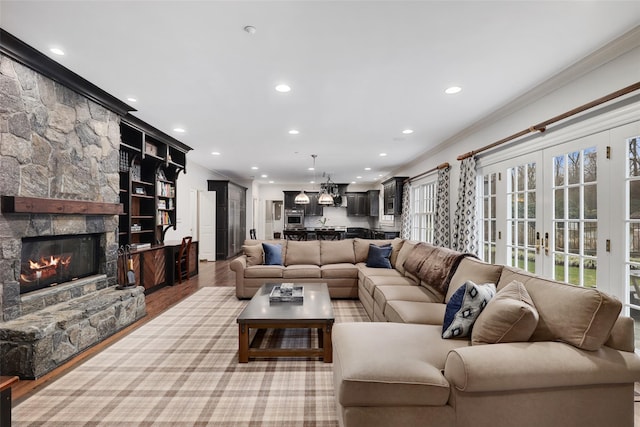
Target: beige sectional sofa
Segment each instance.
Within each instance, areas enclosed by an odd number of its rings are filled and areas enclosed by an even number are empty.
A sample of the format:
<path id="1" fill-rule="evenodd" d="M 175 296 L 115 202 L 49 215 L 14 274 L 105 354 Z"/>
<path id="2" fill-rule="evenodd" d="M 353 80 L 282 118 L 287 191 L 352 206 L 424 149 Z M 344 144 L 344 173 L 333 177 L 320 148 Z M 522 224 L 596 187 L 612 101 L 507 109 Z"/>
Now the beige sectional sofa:
<path id="1" fill-rule="evenodd" d="M 336 405 L 340 426 L 634 426 L 634 382 L 640 381 L 640 358 L 634 351 L 634 327 L 632 318 L 619 315 L 622 305 L 618 300 L 597 290 L 573 286 L 538 277 L 511 267 L 487 264 L 469 256 L 411 241 L 374 241 L 354 239 L 340 242 L 341 246 L 327 246 L 325 242 L 285 242 L 285 265 L 280 267 L 279 277 L 259 277 L 262 266 L 248 266 L 244 255 L 233 262 L 239 297 L 247 297 L 261 285 L 260 280 L 327 281 L 333 296 L 359 298 L 372 322 L 335 324 L 333 331 L 333 367 Z M 468 281 L 478 284 L 493 283 L 497 292 L 477 318 L 470 337 L 442 339 L 444 313 Z M 391 269 L 365 267 L 369 243 L 392 244 Z M 335 277 L 336 270 L 323 261 L 340 261 L 343 277 Z M 316 246 L 303 256 L 292 252 L 302 250 L 300 244 Z M 353 263 L 348 262 L 348 241 L 353 247 Z M 295 277 L 295 271 L 310 275 L 318 277 Z M 246 274 L 252 268 L 257 275 Z M 294 264 L 298 261 L 317 264 Z"/>

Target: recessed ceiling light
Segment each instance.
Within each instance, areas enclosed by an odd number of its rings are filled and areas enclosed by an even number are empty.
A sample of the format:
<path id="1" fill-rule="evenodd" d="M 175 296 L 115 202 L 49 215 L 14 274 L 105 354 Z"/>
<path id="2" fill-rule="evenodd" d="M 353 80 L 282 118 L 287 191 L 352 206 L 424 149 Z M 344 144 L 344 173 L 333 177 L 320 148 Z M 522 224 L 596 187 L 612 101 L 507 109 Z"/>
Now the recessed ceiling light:
<path id="1" fill-rule="evenodd" d="M 296 135 L 299 134 L 299 131 L 295 129 L 292 129 L 287 132 L 292 135 Z"/>
<path id="2" fill-rule="evenodd" d="M 309 171 L 313 171 L 316 169 L 313 167 L 309 167 L 308 169 Z"/>
<path id="3" fill-rule="evenodd" d="M 362 179 L 362 176 L 357 176 L 356 179 Z"/>
<path id="4" fill-rule="evenodd" d="M 62 49 L 58 48 L 51 48 L 50 51 L 51 52 L 56 55 L 62 56 L 65 55 L 64 51 Z"/>
<path id="5" fill-rule="evenodd" d="M 462 88 L 457 86 L 454 86 L 447 88 L 445 91 L 446 94 L 454 94 L 459 93 L 462 89 Z"/>
<path id="6" fill-rule="evenodd" d="M 356 184 L 356 181 L 352 181 L 351 184 Z"/>
<path id="7" fill-rule="evenodd" d="M 219 156 L 221 153 L 219 152 L 213 151 L 215 152 L 211 152 L 211 155 Z"/>
<path id="8" fill-rule="evenodd" d="M 315 184 L 315 181 L 311 180 L 313 181 L 308 182 L 311 184 Z"/>
<path id="9" fill-rule="evenodd" d="M 260 169 L 256 166 L 252 166 L 251 169 L 253 170 L 257 170 Z"/>
<path id="10" fill-rule="evenodd" d="M 275 87 L 275 89 L 276 91 L 284 93 L 288 92 L 291 90 L 290 86 L 289 86 L 285 84 L 280 84 Z"/>
<path id="11" fill-rule="evenodd" d="M 130 102 L 137 102 L 137 99 L 132 97 L 128 97 L 127 100 Z"/>
<path id="12" fill-rule="evenodd" d="M 180 133 L 184 133 L 186 132 L 185 129 L 181 128 L 174 128 L 173 130 L 176 132 Z"/>
<path id="13" fill-rule="evenodd" d="M 269 184 L 273 184 L 274 182 L 275 181 L 271 180 L 270 179 Z"/>
<path id="14" fill-rule="evenodd" d="M 269 176 L 267 174 L 263 174 L 262 173 L 261 178 L 266 178 Z"/>
<path id="15" fill-rule="evenodd" d="M 372 169 L 369 167 L 365 167 L 364 170 L 369 171 Z"/>
<path id="16" fill-rule="evenodd" d="M 412 134 L 414 131 L 411 129 L 406 129 L 401 132 L 404 134 Z"/>
<path id="17" fill-rule="evenodd" d="M 381 153 L 378 155 L 382 157 L 387 156 L 387 153 Z"/>

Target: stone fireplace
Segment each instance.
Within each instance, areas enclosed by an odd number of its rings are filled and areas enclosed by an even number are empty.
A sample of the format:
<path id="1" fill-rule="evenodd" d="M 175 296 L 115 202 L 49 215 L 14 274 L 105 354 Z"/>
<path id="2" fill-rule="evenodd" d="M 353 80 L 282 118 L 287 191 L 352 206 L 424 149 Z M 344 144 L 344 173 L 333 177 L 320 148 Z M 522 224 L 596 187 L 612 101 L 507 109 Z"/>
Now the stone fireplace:
<path id="1" fill-rule="evenodd" d="M 4 55 L 0 55 L 0 195 L 2 199 L 0 218 L 0 374 L 36 378 L 60 365 L 70 358 L 144 316 L 145 306 L 143 288 L 117 290 L 117 267 L 119 188 L 118 166 L 120 137 L 119 130 L 120 117 L 114 112 Z M 83 265 L 73 264 L 75 259 Z"/>

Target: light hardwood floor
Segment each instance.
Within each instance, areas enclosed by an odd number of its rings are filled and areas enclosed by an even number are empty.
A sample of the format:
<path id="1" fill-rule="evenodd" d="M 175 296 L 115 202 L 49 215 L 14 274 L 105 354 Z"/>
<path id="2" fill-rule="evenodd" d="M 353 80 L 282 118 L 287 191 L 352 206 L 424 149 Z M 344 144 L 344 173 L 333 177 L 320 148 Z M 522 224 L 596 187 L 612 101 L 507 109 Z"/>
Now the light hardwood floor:
<path id="1" fill-rule="evenodd" d="M 199 267 L 199 274 L 185 282 L 169 287 L 164 287 L 148 295 L 146 299 L 147 316 L 104 341 L 72 359 L 64 365 L 36 380 L 21 380 L 12 388 L 14 405 L 40 389 L 49 382 L 69 371 L 86 359 L 91 357 L 95 354 L 155 317 L 202 287 L 213 286 L 235 286 L 235 275 L 229 268 L 229 261 L 216 261 L 214 262 L 200 262 Z M 635 384 L 636 395 L 635 402 L 635 418 L 634 427 L 640 427 L 640 384 Z"/>

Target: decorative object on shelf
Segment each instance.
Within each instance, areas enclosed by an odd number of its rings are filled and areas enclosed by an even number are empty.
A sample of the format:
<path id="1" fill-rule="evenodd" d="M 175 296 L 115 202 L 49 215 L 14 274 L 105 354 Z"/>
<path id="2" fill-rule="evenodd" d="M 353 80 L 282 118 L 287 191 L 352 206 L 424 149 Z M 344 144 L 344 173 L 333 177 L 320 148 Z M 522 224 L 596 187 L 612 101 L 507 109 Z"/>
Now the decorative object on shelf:
<path id="1" fill-rule="evenodd" d="M 139 195 L 146 195 L 146 193 L 144 187 L 135 187 L 134 192 Z"/>
<path id="2" fill-rule="evenodd" d="M 165 180 L 167 179 L 165 174 L 163 170 L 161 169 L 159 169 L 157 173 L 157 175 L 158 179 L 167 181 Z"/>
<path id="3" fill-rule="evenodd" d="M 149 141 L 145 141 L 145 153 L 153 156 L 157 156 L 158 154 L 158 147 L 154 144 L 150 143 Z"/>
<path id="4" fill-rule="evenodd" d="M 140 181 L 141 175 L 141 167 L 139 163 L 133 163 L 130 170 L 131 174 L 131 179 L 135 181 Z"/>
<path id="5" fill-rule="evenodd" d="M 302 303 L 304 298 L 304 289 L 302 285 L 295 285 L 292 283 L 282 283 L 282 284 L 274 286 L 269 296 L 270 303 L 278 303 L 282 302 L 295 303 Z"/>
<path id="6" fill-rule="evenodd" d="M 122 172 L 128 172 L 129 170 L 129 156 L 128 152 L 124 151 L 120 151 L 119 171 Z"/>

